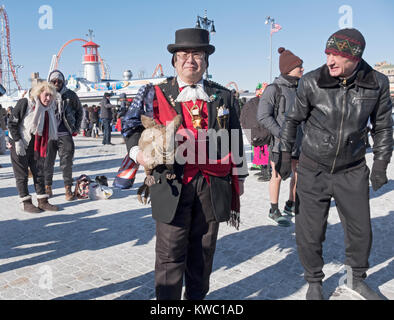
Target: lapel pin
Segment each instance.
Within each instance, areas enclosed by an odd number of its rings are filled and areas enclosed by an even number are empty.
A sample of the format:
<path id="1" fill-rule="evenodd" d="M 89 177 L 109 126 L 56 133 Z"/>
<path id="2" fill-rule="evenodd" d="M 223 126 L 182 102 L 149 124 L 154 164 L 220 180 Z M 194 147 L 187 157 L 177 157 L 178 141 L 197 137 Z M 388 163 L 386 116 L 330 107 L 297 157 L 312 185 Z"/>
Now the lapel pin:
<path id="1" fill-rule="evenodd" d="M 171 96 L 173 95 L 169 95 L 170 102 L 173 107 L 175 107 L 175 102 L 173 97 Z"/>

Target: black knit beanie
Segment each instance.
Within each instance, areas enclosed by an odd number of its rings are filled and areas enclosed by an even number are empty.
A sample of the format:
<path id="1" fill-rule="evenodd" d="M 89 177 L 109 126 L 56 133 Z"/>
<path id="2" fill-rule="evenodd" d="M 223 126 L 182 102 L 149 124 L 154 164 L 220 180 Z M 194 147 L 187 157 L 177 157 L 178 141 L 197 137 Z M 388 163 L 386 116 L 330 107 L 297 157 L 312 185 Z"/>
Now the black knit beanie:
<path id="1" fill-rule="evenodd" d="M 363 36 L 357 29 L 351 28 L 346 28 L 338 31 L 331 35 L 327 42 L 325 53 L 328 54 L 340 55 L 354 61 L 360 61 L 362 57 L 366 44 L 365 40 Z"/>

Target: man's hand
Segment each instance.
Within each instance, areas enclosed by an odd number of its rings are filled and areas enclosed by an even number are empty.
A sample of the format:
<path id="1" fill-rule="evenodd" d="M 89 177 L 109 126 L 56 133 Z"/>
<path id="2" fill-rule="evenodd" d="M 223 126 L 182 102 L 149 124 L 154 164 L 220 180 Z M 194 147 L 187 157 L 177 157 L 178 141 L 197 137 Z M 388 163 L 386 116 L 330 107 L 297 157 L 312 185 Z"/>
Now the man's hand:
<path id="1" fill-rule="evenodd" d="M 146 163 L 143 156 L 143 152 L 141 151 L 140 150 L 137 154 L 136 159 L 137 163 L 143 166 L 144 168 L 146 165 Z"/>
<path id="2" fill-rule="evenodd" d="M 278 172 L 282 179 L 284 181 L 291 176 L 292 171 L 291 164 L 291 154 L 288 152 L 282 152 L 280 156 L 279 162 L 275 165 L 275 168 L 277 172 Z"/>
<path id="3" fill-rule="evenodd" d="M 238 182 L 239 186 L 239 194 L 241 197 L 244 193 L 244 181 L 239 180 Z"/>
<path id="4" fill-rule="evenodd" d="M 372 171 L 370 178 L 372 185 L 373 190 L 375 191 L 379 190 L 382 186 L 388 182 L 388 180 L 386 172 L 388 164 L 386 161 L 382 160 L 375 160 L 373 164 Z"/>

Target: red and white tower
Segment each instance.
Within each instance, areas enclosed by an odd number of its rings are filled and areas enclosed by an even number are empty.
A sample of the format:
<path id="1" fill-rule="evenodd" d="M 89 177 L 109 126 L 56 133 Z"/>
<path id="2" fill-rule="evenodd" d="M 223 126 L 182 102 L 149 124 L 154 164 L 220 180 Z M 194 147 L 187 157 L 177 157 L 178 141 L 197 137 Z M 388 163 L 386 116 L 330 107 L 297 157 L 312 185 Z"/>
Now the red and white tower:
<path id="1" fill-rule="evenodd" d="M 84 78 L 89 81 L 92 82 L 97 82 L 101 81 L 99 66 L 100 63 L 99 58 L 98 51 L 99 45 L 98 45 L 92 41 L 90 41 L 86 43 L 81 47 L 85 48 L 85 53 L 83 61 L 84 69 Z"/>

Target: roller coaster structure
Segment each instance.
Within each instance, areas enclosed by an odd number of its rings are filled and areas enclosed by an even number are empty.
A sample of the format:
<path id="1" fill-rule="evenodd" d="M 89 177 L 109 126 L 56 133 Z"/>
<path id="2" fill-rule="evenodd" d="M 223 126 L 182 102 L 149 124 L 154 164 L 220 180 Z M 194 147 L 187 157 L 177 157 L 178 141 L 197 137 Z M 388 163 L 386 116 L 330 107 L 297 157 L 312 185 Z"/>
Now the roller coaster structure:
<path id="1" fill-rule="evenodd" d="M 23 90 L 18 80 L 15 65 L 13 64 L 11 47 L 11 43 L 9 21 L 8 16 L 6 11 L 4 5 L 0 7 L 1 31 L 0 64 L 0 83 L 5 86 L 9 95 L 16 91 L 11 89 L 11 73 L 18 90 Z"/>
<path id="2" fill-rule="evenodd" d="M 57 54 L 53 69 L 57 69 L 58 67 L 59 61 L 64 50 L 67 46 L 74 42 L 79 41 L 86 43 L 89 41 L 84 39 L 79 38 L 75 38 L 75 39 L 70 40 L 63 45 Z M 99 54 L 98 55 L 101 66 L 102 74 L 102 78 L 105 79 L 106 79 L 107 73 L 105 65 L 103 60 Z"/>
<path id="3" fill-rule="evenodd" d="M 230 82 L 225 86 L 228 88 L 229 88 L 233 87 L 236 91 L 236 92 L 240 92 L 239 91 L 238 85 L 234 82 Z"/>

